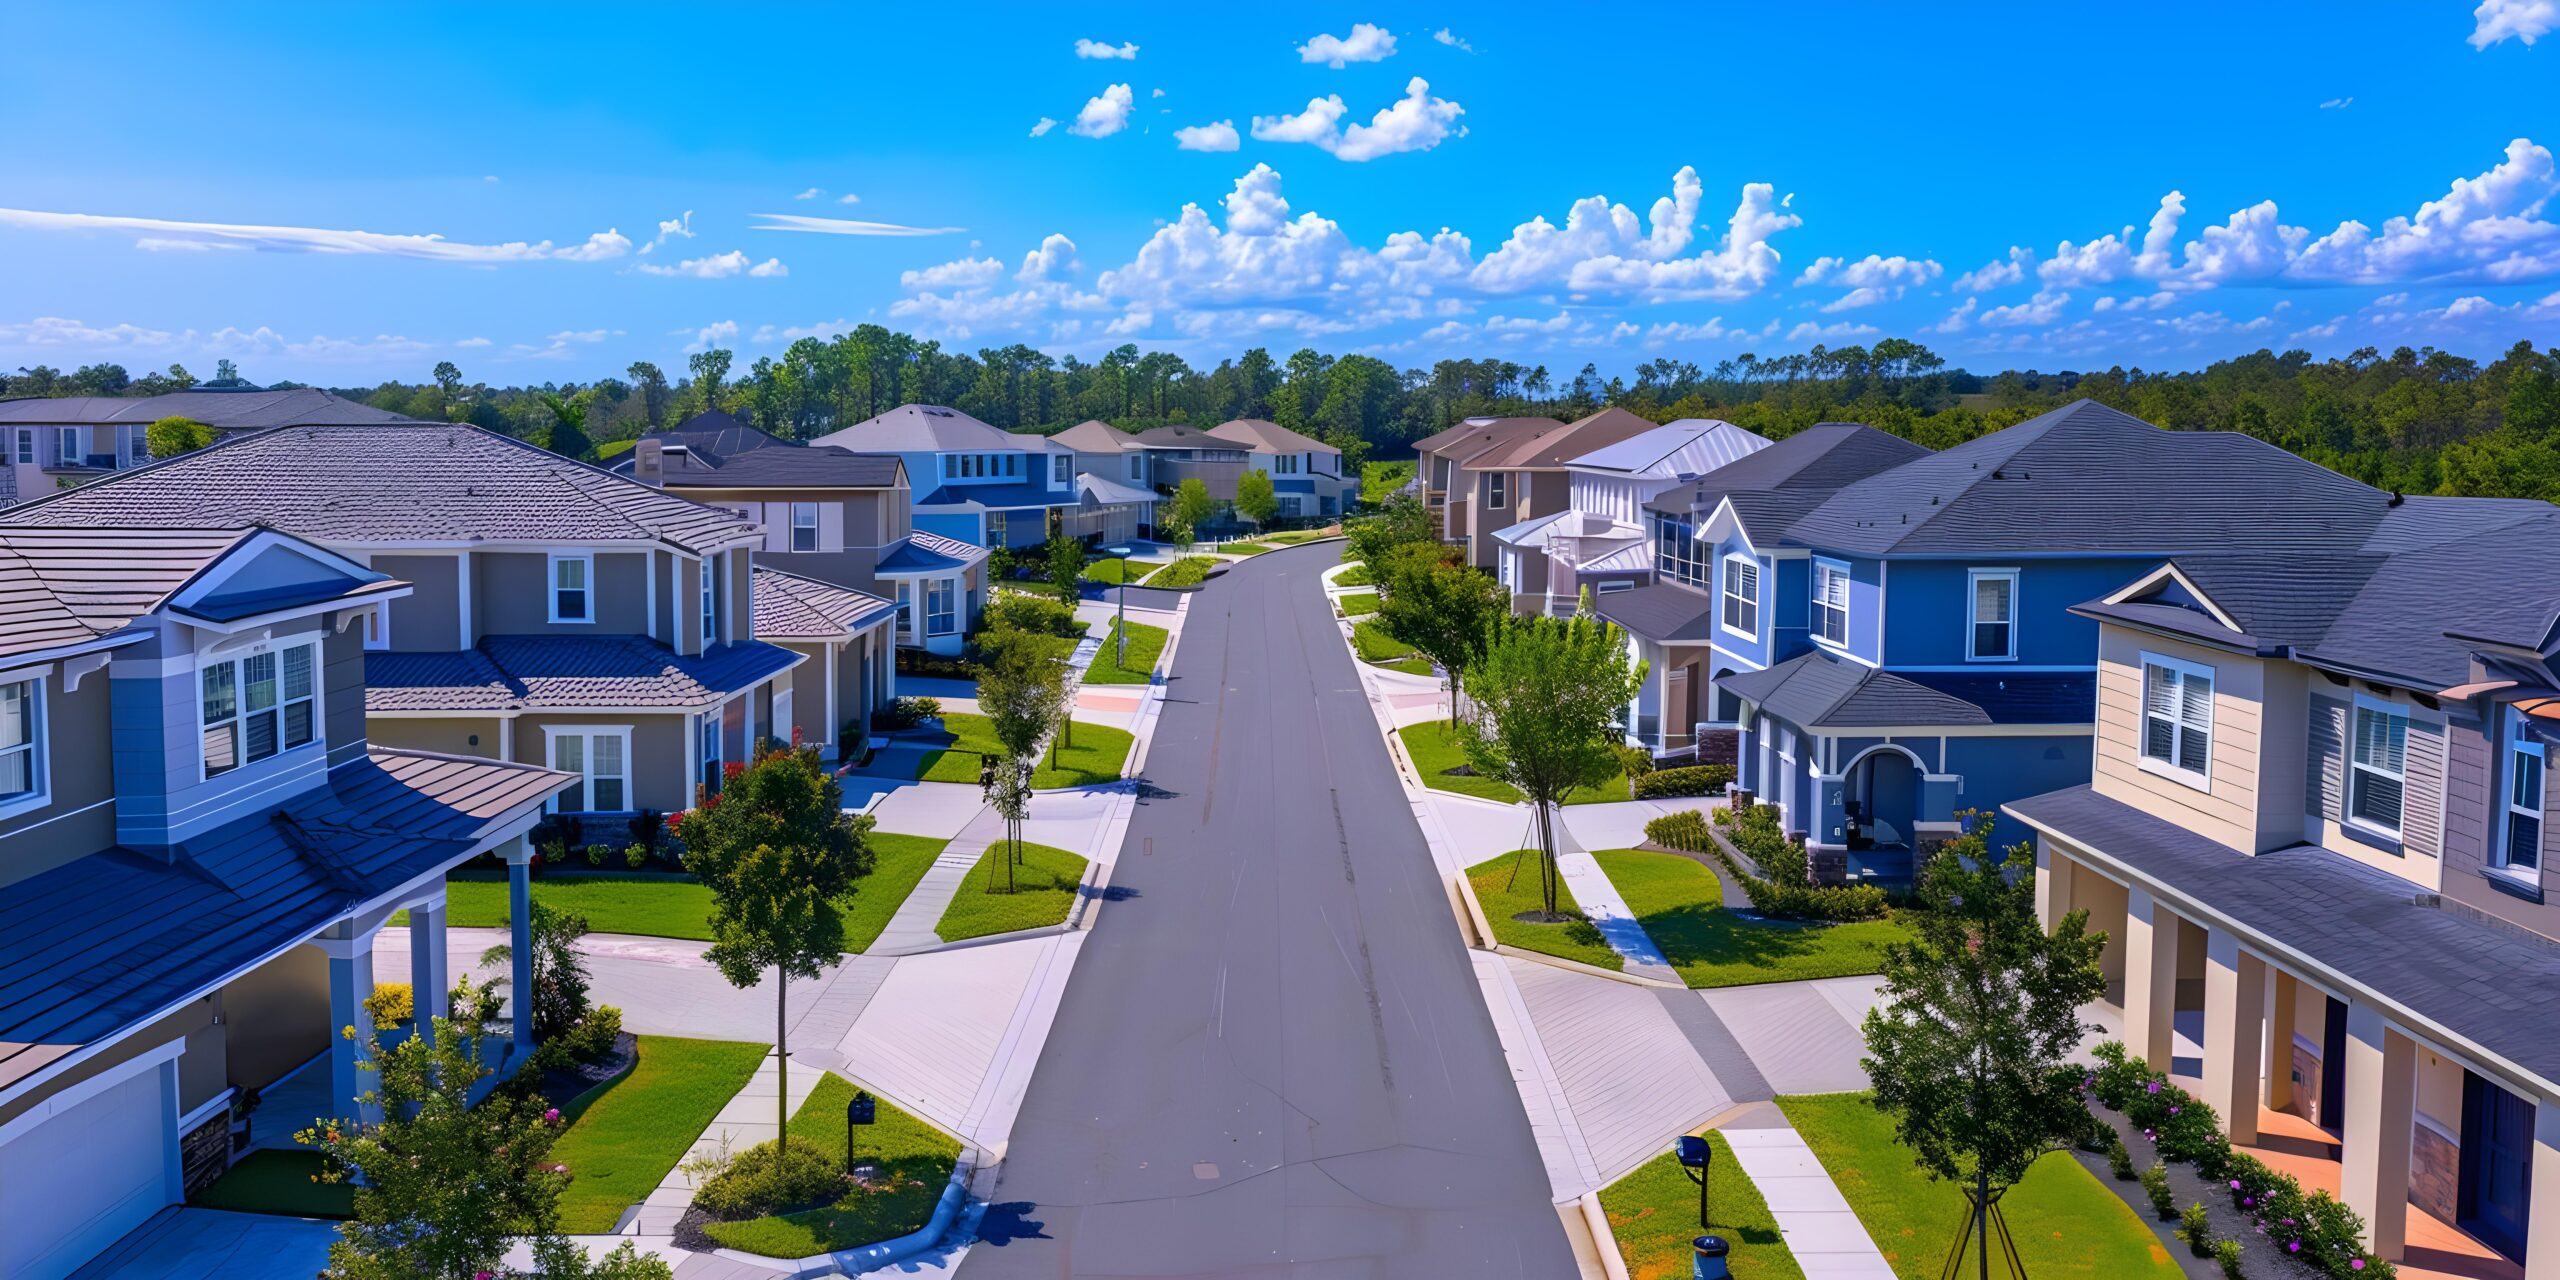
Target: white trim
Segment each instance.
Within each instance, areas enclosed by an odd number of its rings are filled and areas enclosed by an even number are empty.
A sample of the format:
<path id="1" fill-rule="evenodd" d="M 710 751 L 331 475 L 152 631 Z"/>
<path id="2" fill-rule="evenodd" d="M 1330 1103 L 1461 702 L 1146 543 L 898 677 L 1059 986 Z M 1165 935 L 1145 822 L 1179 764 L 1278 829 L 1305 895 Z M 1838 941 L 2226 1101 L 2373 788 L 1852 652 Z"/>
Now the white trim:
<path id="1" fill-rule="evenodd" d="M 2484 872 L 2538 891 L 2543 861 L 2541 849 L 2548 836 L 2550 771 L 2546 746 L 2519 733 L 2524 717 L 2509 704 L 2500 717 L 2503 747 L 2496 759 L 2493 784 L 2497 789 L 2496 809 L 2498 820 L 2494 847 L 2488 851 Z M 2518 815 L 2530 815 L 2535 823 L 2534 861 L 2529 868 L 2512 863 L 2512 824 Z M 2519 757 L 2530 756 L 2536 761 L 2537 785 L 2536 806 L 2528 809 L 2516 803 L 2515 792 Z"/>
<path id="2" fill-rule="evenodd" d="M 23 748 L 10 748 L 11 752 L 24 750 L 29 759 L 29 790 L 0 802 L 0 821 L 39 810 L 51 803 L 52 714 L 47 667 L 28 674 L 11 673 L 12 678 L 0 679 L 0 689 L 24 684 L 30 687 L 28 718 L 28 741 Z"/>
<path id="3" fill-rule="evenodd" d="M 472 553 L 465 549 L 457 555 L 457 589 L 458 649 L 467 651 L 475 647 L 472 604 L 473 596 Z"/>
<path id="4" fill-rule="evenodd" d="M 2092 664 L 2070 665 L 2041 665 L 2005 664 L 1999 668 L 2002 674 L 2040 674 L 2087 673 L 2093 670 Z M 1977 664 L 1908 665 L 1895 663 L 1890 669 L 1897 672 L 1950 673 L 1978 673 L 1983 669 Z"/>
<path id="5" fill-rule="evenodd" d="M 600 612 L 595 567 L 595 554 L 586 551 L 548 553 L 546 560 L 546 621 L 555 624 L 594 625 Z M 583 616 L 564 616 L 559 609 L 561 592 L 560 567 L 571 562 L 581 567 L 581 584 L 575 588 L 581 595 L 584 608 Z"/>
<path id="6" fill-rule="evenodd" d="M 1854 574 L 1849 563 L 1831 557 L 1817 555 L 1811 558 L 1808 599 L 1809 603 L 1808 634 L 1815 644 L 1838 655 L 1854 657 L 1849 651 L 1853 620 Z M 1820 623 L 1828 611 L 1823 583 L 1827 574 L 1835 574 L 1841 584 L 1841 602 L 1839 606 L 1840 637 L 1836 640 L 1823 636 Z"/>
<path id="7" fill-rule="evenodd" d="M 2205 793 L 2212 793 L 2210 771 L 2216 747 L 2215 698 L 2220 690 L 2216 668 L 2142 650 L 2138 658 L 2142 666 L 2137 706 L 2136 761 L 2139 769 Z M 2149 754 L 2149 726 L 2153 713 L 2151 707 L 2151 670 L 2155 666 L 2179 678 L 2180 713 L 2171 717 L 2170 757 L 2165 760 Z M 2205 769 L 2194 771 L 2176 763 L 2182 744 L 2194 730 L 2184 721 L 2183 706 L 2188 682 L 2200 679 L 2206 682 L 2205 723 L 2202 730 L 2205 752 Z"/>
<path id="8" fill-rule="evenodd" d="M 545 800 L 545 813 L 634 813 L 640 808 L 634 802 L 634 764 L 631 748 L 633 729 L 630 725 L 567 724 L 541 726 L 544 737 L 543 767 L 568 772 L 556 763 L 557 740 L 562 737 L 583 738 L 577 785 L 548 793 Z M 620 744 L 620 772 L 616 775 L 598 775 L 594 768 L 594 738 L 616 738 Z M 597 809 L 592 807 L 594 780 L 600 776 L 613 776 L 622 784 L 624 806 L 613 809 Z M 563 798 L 574 794 L 579 807 L 567 807 Z"/>
<path id="9" fill-rule="evenodd" d="M 644 587 L 644 632 L 651 640 L 661 640 L 659 633 L 657 577 L 656 570 L 657 556 L 653 553 L 643 553 Z"/>
<path id="10" fill-rule="evenodd" d="M 2342 797 L 2342 823 L 2396 841 L 2404 839 L 2407 805 L 2406 737 L 2410 715 L 2408 707 L 2376 698 L 2360 690 L 2355 695 L 2347 727 L 2345 788 Z M 2377 766 L 2366 766 L 2357 760 L 2358 720 L 2368 710 L 2400 721 L 2403 747 L 2401 770 L 2395 775 Z M 2377 777 L 2397 783 L 2400 789 L 2399 822 L 2389 828 L 2354 813 L 2356 774 L 2360 769 Z"/>
<path id="11" fill-rule="evenodd" d="M 285 758 L 313 747 L 326 748 L 325 654 L 322 639 L 303 631 L 285 640 L 262 638 L 237 647 L 214 650 L 197 664 L 188 711 L 199 784 L 243 771 L 264 761 Z M 275 701 L 268 710 L 275 716 L 275 748 L 266 755 L 254 759 L 248 758 L 248 682 L 245 668 L 248 658 L 271 654 L 275 657 Z M 205 731 L 212 726 L 204 718 L 206 677 L 217 667 L 233 671 L 232 713 L 221 722 L 233 726 L 233 764 L 219 773 L 212 771 L 204 750 Z M 284 688 L 286 655 L 297 649 L 309 651 L 310 692 L 301 699 L 288 698 Z M 295 700 L 310 703 L 310 738 L 297 744 L 285 742 L 285 710 Z M 272 779 L 275 770 L 258 775 L 261 783 Z M 174 809 L 168 816 L 173 827 L 178 823 Z"/>
<path id="12" fill-rule="evenodd" d="M 2206 595 L 2198 586 L 2173 564 L 2164 564 L 2155 571 L 2103 597 L 2102 602 L 2108 604 L 2122 603 L 2156 586 L 2164 579 L 2173 580 L 2199 603 L 2217 622 L 2233 632 L 2246 632 L 2244 628 Z"/>
<path id="13" fill-rule="evenodd" d="M 1966 601 L 1964 652 L 1970 662 L 2015 662 L 2020 653 L 2021 601 L 2021 571 L 2014 567 L 2001 568 L 1972 568 L 1968 570 Z M 1985 653 L 1976 648 L 1980 627 L 1986 625 L 1979 616 L 1980 584 L 1985 580 L 2005 580 L 2008 584 L 2006 618 L 1999 624 L 2007 627 L 2007 651 L 2003 653 Z"/>
<path id="14" fill-rule="evenodd" d="M 178 1059 L 186 1049 L 185 1037 L 180 1035 L 107 1068 L 94 1075 L 68 1085 L 36 1103 L 27 1111 L 0 1123 L 0 1146 L 13 1141 L 49 1120 L 74 1109 L 82 1103 L 147 1072 Z"/>
<path id="15" fill-rule="evenodd" d="M 1763 603 L 1769 594 L 1764 580 L 1763 567 L 1756 555 L 1740 551 L 1728 551 L 1717 559 L 1716 620 L 1719 631 L 1748 638 L 1756 644 L 1761 641 L 1760 628 Z M 1746 566 L 1751 572 L 1751 597 L 1749 601 L 1752 626 L 1748 631 L 1734 626 L 1726 618 L 1728 604 L 1741 598 L 1735 594 L 1730 583 L 1730 569 L 1737 564 Z"/>

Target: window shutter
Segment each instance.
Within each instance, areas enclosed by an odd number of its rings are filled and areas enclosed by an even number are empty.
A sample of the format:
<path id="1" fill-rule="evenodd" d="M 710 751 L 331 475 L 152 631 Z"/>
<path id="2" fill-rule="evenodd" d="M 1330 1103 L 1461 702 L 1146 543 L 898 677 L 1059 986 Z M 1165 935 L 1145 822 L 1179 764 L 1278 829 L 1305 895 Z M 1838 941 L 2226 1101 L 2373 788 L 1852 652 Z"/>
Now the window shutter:
<path id="1" fill-rule="evenodd" d="M 763 526 L 765 538 L 764 549 L 773 552 L 784 552 L 790 550 L 791 524 L 791 504 L 787 502 L 767 502 L 759 505 L 759 519 Z"/>
<path id="2" fill-rule="evenodd" d="M 818 519 L 819 550 L 830 552 L 843 551 L 846 541 L 844 506 L 841 502 L 826 501 L 819 504 Z"/>
<path id="3" fill-rule="evenodd" d="M 2341 822 L 2345 818 L 2343 799 L 2346 765 L 2344 737 L 2349 710 L 2348 705 L 2333 699 L 2315 696 L 2311 699 L 2309 749 L 2306 753 L 2306 814 Z"/>
<path id="4" fill-rule="evenodd" d="M 2408 850 L 2430 856 L 2441 856 L 2446 769 L 2446 741 L 2445 726 L 2413 717 L 2408 721 L 2406 740 L 2406 790 L 2403 819 L 2403 844 Z"/>

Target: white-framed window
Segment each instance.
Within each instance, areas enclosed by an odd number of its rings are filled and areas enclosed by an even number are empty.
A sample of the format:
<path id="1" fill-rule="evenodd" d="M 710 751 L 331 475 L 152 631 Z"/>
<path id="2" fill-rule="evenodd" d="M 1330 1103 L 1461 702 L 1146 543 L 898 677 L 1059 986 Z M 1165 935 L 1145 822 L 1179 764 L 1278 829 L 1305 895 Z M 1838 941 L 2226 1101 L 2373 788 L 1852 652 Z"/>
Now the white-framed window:
<path id="1" fill-rule="evenodd" d="M 1816 560 L 1813 565 L 1814 575 L 1812 597 L 1812 632 L 1815 639 L 1829 645 L 1844 646 L 1848 643 L 1851 574 L 1847 564 L 1827 560 Z"/>
<path id="2" fill-rule="evenodd" d="M 1655 565 L 1659 573 L 1677 582 L 1704 589 L 1712 587 L 1705 560 L 1693 534 L 1690 522 L 1684 518 L 1660 513 L 1647 513 L 1653 529 Z"/>
<path id="3" fill-rule="evenodd" d="M 1073 457 L 1069 454 L 1060 454 L 1052 458 L 1052 482 L 1054 487 L 1063 487 L 1071 484 L 1073 480 Z"/>
<path id="4" fill-rule="evenodd" d="M 2213 722 L 2213 669 L 2146 652 L 2141 655 L 2144 675 L 2140 757 L 2145 770 L 2165 774 L 2200 788 L 2208 788 Z"/>
<path id="5" fill-rule="evenodd" d="M 2017 599 L 2019 572 L 2014 569 L 1977 569 L 1970 572 L 1967 653 L 1968 660 L 2009 660 L 2017 657 Z"/>
<path id="6" fill-rule="evenodd" d="M 594 568 L 592 555 L 581 553 L 554 553 L 549 558 L 549 621 L 556 623 L 591 623 L 596 619 L 593 584 Z"/>
<path id="7" fill-rule="evenodd" d="M 1143 480 L 1143 465 L 1144 459 L 1142 454 L 1132 453 L 1128 458 L 1128 478 L 1133 481 Z"/>
<path id="8" fill-rule="evenodd" d="M 1498 510 L 1507 507 L 1507 473 L 1496 471 L 1487 474 L 1487 503 L 1488 509 Z"/>
<path id="9" fill-rule="evenodd" d="M 952 578 L 936 578 L 928 581 L 926 591 L 926 634 L 931 635 L 945 635 L 958 631 L 957 612 L 957 580 Z"/>
<path id="10" fill-rule="evenodd" d="M 2353 716 L 2349 756 L 2347 814 L 2349 821 L 2396 837 L 2401 833 L 2405 788 L 2405 751 L 2408 717 L 2404 709 L 2359 695 Z"/>
<path id="11" fill-rule="evenodd" d="M 2505 787 L 2504 828 L 2498 849 L 2492 854 L 2492 866 L 2517 873 L 2538 874 L 2543 834 L 2547 759 L 2544 744 L 2529 735 L 2522 715 L 2511 708 L 2506 713 L 2508 744 L 2508 773 Z"/>
<path id="12" fill-rule="evenodd" d="M 718 555 L 705 555 L 700 564 L 699 573 L 699 613 L 701 621 L 701 642 L 707 647 L 718 642 L 720 632 L 719 621 L 720 607 Z"/>
<path id="13" fill-rule="evenodd" d="M 1284 454 L 1274 456 L 1274 471 L 1280 474 L 1299 474 L 1301 470 L 1301 454 Z"/>
<path id="14" fill-rule="evenodd" d="M 553 812 L 607 813 L 626 812 L 632 809 L 629 778 L 631 730 L 628 726 L 563 727 L 546 725 L 544 732 L 549 741 L 551 767 L 578 776 L 579 781 L 555 794 L 551 802 Z"/>
<path id="15" fill-rule="evenodd" d="M 791 506 L 791 549 L 796 552 L 814 552 L 819 550 L 819 505 L 813 502 L 793 502 Z"/>
<path id="16" fill-rule="evenodd" d="M 1725 629 L 1754 639 L 1758 637 L 1757 621 L 1760 604 L 1760 566 L 1754 557 L 1740 553 L 1729 553 L 1722 562 L 1720 622 Z"/>
<path id="17" fill-rule="evenodd" d="M 1599 583 L 1596 588 L 1596 594 L 1604 594 L 1635 589 L 1638 584 L 1632 581 L 1619 580 Z"/>
<path id="18" fill-rule="evenodd" d="M 36 429 L 26 428 L 16 432 L 15 462 L 30 465 L 37 463 Z"/>
<path id="19" fill-rule="evenodd" d="M 210 778 L 318 740 L 319 730 L 315 645 L 301 644 L 208 663 L 199 668 L 203 777 Z"/>
<path id="20" fill-rule="evenodd" d="M 985 516 L 987 547 L 998 548 L 1008 545 L 1008 514 L 1002 511 L 988 511 Z"/>
<path id="21" fill-rule="evenodd" d="M 0 685 L 0 812 L 13 811 L 43 802 L 48 789 L 44 733 L 44 681 L 41 676 Z"/>
<path id="22" fill-rule="evenodd" d="M 723 761 L 723 713 L 719 707 L 698 716 L 696 727 L 702 775 L 698 780 L 706 794 L 717 794 L 725 772 Z"/>
<path id="23" fill-rule="evenodd" d="M 56 435 L 57 465 L 70 466 L 79 464 L 84 460 L 79 428 L 58 428 Z"/>

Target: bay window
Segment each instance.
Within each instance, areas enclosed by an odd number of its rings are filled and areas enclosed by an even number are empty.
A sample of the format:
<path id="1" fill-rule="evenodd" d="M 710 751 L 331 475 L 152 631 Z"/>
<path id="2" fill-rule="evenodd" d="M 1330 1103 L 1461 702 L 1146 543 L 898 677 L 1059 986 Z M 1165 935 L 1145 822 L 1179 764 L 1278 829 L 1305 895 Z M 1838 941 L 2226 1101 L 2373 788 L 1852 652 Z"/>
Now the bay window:
<path id="1" fill-rule="evenodd" d="M 208 663 L 200 671 L 203 771 L 207 779 L 313 742 L 317 737 L 315 646 L 306 644 Z"/>
<path id="2" fill-rule="evenodd" d="M 2359 697 L 2353 718 L 2347 815 L 2351 821 L 2397 837 L 2401 830 L 2405 783 L 2405 753 L 2407 718 L 2405 710 Z"/>
<path id="3" fill-rule="evenodd" d="M 2213 675 L 2211 669 L 2145 652 L 2143 656 L 2144 676 L 2143 727 L 2140 754 L 2147 770 L 2165 772 L 2193 785 L 2204 786 L 2208 777 L 2213 726 Z"/>

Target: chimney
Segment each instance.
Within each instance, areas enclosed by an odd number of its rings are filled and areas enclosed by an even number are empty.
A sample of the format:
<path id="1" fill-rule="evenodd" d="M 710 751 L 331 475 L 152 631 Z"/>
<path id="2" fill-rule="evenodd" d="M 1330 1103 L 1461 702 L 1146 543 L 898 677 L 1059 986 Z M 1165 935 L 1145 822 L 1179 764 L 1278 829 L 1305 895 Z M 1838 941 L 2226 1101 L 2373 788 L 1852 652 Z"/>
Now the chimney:
<path id="1" fill-rule="evenodd" d="M 634 477 L 645 484 L 662 485 L 664 472 L 662 443 L 655 439 L 643 437 L 634 446 Z"/>

